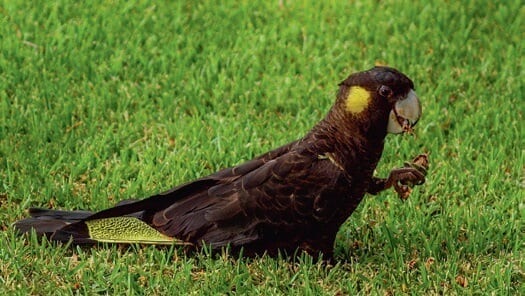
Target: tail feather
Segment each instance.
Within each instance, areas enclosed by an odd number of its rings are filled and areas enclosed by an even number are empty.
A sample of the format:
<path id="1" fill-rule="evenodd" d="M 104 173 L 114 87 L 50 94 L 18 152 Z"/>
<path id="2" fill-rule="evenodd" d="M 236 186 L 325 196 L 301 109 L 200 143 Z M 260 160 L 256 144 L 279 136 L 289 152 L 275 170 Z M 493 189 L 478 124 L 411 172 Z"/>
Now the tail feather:
<path id="1" fill-rule="evenodd" d="M 29 210 L 30 217 L 14 223 L 14 228 L 21 233 L 35 231 L 39 237 L 43 236 L 53 241 L 70 242 L 74 244 L 93 244 L 98 242 L 117 243 L 134 243 L 164 245 L 179 245 L 190 246 L 194 243 L 177 238 L 175 234 L 168 233 L 163 229 L 159 229 L 151 224 L 151 214 L 170 207 L 178 200 L 193 196 L 197 192 L 202 192 L 219 181 L 215 179 L 207 178 L 181 185 L 168 192 L 150 197 L 142 200 L 135 200 L 131 199 L 122 201 L 115 206 L 98 212 L 50 210 L 37 208 L 33 208 Z"/>
<path id="2" fill-rule="evenodd" d="M 28 233 L 34 230 L 38 236 L 49 236 L 57 230 L 63 227 L 68 225 L 68 223 L 61 220 L 53 219 L 26 218 L 22 220 L 18 221 L 14 224 L 15 229 L 20 233 Z"/>
<path id="3" fill-rule="evenodd" d="M 57 231 L 69 225 L 80 221 L 90 216 L 93 212 L 85 211 L 70 211 L 52 210 L 37 208 L 30 208 L 29 213 L 31 217 L 17 221 L 14 225 L 15 229 L 20 233 L 28 233 L 34 230 L 39 237 L 45 236 L 50 237 Z"/>
<path id="4" fill-rule="evenodd" d="M 88 220 L 93 214 L 93 212 L 87 211 L 72 211 L 52 210 L 37 208 L 32 208 L 28 210 L 31 217 L 15 222 L 14 227 L 20 233 L 28 233 L 34 230 L 39 238 L 44 237 L 54 241 L 67 242 L 71 242 L 75 244 L 93 244 L 98 242 L 121 243 L 167 244 L 189 245 L 187 243 L 177 239 L 169 237 L 157 231 L 141 219 L 141 212 L 125 216 Z M 127 201 L 120 204 L 127 204 L 133 201 Z"/>
<path id="5" fill-rule="evenodd" d="M 39 218 L 52 218 L 66 220 L 76 221 L 84 219 L 93 214 L 93 212 L 89 211 L 81 211 L 83 210 L 72 211 L 54 210 L 39 208 L 30 208 L 29 213 L 31 217 Z"/>

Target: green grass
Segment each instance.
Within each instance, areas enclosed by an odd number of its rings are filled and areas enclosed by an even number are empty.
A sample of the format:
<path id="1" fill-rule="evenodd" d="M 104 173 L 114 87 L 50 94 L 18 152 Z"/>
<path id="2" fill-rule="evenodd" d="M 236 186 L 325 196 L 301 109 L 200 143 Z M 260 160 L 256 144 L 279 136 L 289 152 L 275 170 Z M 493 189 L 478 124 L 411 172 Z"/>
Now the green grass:
<path id="1" fill-rule="evenodd" d="M 0 1 L 0 228 L 0 294 L 196 294 L 376 295 L 410 294 L 505 295 L 525 293 L 525 191 L 524 76 L 523 49 L 525 9 L 521 1 L 423 1 L 314 1 L 308 4 L 298 1 L 268 1 L 261 5 L 251 1 L 132 1 L 128 2 L 108 1 L 8 1 Z M 415 136 L 389 136 L 378 172 L 381 176 L 424 150 L 430 153 L 431 167 L 426 184 L 414 191 L 408 201 L 400 202 L 393 191 L 367 197 L 341 230 L 336 241 L 337 266 L 328 267 L 305 256 L 295 261 L 278 258 L 237 259 L 225 256 L 187 255 L 176 249 L 105 246 L 89 249 L 73 248 L 15 236 L 10 224 L 23 217 L 28 206 L 100 210 L 128 197 L 146 197 L 177 184 L 235 164 L 302 136 L 321 118 L 333 102 L 338 83 L 350 73 L 372 67 L 376 63 L 390 64 L 411 76 L 425 108 Z"/>

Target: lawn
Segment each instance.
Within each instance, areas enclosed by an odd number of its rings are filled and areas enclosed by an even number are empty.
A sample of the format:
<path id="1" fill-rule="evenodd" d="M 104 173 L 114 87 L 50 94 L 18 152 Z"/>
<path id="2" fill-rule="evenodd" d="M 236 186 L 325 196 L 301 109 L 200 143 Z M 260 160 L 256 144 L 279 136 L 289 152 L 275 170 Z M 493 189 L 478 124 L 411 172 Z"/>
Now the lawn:
<path id="1" fill-rule="evenodd" d="M 0 294 L 134 294 L 391 295 L 405 294 L 508 295 L 525 293 L 525 234 L 524 31 L 525 9 L 521 1 L 418 1 L 260 1 L 38 1 L 0 0 L 0 272 Z M 130 197 L 147 197 L 178 184 L 236 164 L 302 136 L 327 112 L 334 100 L 338 84 L 350 73 L 367 69 L 376 64 L 388 64 L 411 76 L 423 105 L 423 116 L 413 136 L 388 136 L 377 174 L 383 176 L 421 152 L 429 152 L 431 165 L 426 183 L 416 189 L 405 203 L 392 191 L 367 197 L 340 230 L 336 243 L 336 265 L 330 266 L 304 255 L 299 258 L 238 258 L 209 255 L 206 251 L 191 255 L 174 248 L 103 245 L 88 249 L 38 241 L 33 237 L 16 237 L 11 223 L 25 216 L 28 206 L 100 210 Z"/>

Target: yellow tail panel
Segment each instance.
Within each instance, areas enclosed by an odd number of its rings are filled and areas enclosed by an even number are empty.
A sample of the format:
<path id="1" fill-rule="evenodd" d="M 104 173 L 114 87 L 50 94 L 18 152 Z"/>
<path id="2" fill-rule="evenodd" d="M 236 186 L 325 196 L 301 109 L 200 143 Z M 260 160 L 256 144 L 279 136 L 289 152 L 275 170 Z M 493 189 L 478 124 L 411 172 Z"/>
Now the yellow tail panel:
<path id="1" fill-rule="evenodd" d="M 90 238 L 96 241 L 112 243 L 132 243 L 165 245 L 180 244 L 188 245 L 189 243 L 164 235 L 141 220 L 134 217 L 115 217 L 85 221 L 89 231 Z"/>

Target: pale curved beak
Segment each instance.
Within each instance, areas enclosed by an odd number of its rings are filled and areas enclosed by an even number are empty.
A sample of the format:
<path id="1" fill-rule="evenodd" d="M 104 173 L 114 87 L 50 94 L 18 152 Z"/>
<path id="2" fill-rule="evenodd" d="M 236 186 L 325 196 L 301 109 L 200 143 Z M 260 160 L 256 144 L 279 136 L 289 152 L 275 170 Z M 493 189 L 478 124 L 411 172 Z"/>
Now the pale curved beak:
<path id="1" fill-rule="evenodd" d="M 406 132 L 411 133 L 415 125 L 419 119 L 421 115 L 422 111 L 420 102 L 416 94 L 412 89 L 411 89 L 405 98 L 396 102 L 394 106 L 389 115 L 389 119 L 387 128 L 387 132 L 396 134 Z"/>

